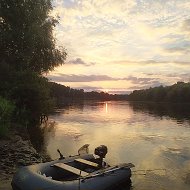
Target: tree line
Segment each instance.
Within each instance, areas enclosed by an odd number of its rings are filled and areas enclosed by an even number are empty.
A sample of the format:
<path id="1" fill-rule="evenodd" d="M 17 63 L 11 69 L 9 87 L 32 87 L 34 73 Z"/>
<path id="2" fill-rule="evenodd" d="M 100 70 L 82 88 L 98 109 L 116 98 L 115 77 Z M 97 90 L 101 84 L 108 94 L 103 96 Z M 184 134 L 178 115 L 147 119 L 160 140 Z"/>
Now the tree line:
<path id="1" fill-rule="evenodd" d="M 120 95 L 114 94 L 116 95 L 111 94 L 101 91 L 102 92 L 93 91 L 89 92 L 85 92 L 84 89 L 76 89 L 70 88 L 70 87 L 55 83 L 56 82 L 49 82 L 50 90 L 52 99 L 54 99 L 56 103 L 57 106 L 60 106 L 65 104 L 69 104 L 73 102 L 75 102 L 87 100 L 100 100 L 104 101 L 111 100 L 126 100 L 127 96 L 128 95 Z"/>
<path id="2" fill-rule="evenodd" d="M 135 90 L 131 93 L 129 95 L 125 94 L 111 94 L 103 92 L 91 91 L 93 92 L 86 92 L 85 93 L 83 89 L 73 89 L 67 86 L 66 86 L 52 82 L 49 82 L 52 99 L 53 97 L 56 101 L 58 106 L 59 105 L 73 101 L 88 100 L 122 100 L 135 101 L 156 102 L 180 103 L 190 103 L 190 83 L 181 82 L 177 82 L 176 84 L 169 86 L 160 86 L 152 88 L 140 90 Z"/>
<path id="3" fill-rule="evenodd" d="M 136 90 L 132 92 L 132 93 L 128 95 L 128 100 L 133 101 L 144 101 L 163 102 L 182 103 L 190 103 L 190 83 L 181 82 L 177 82 L 176 84 L 169 86 L 164 87 L 162 86 L 152 88 L 141 90 Z"/>

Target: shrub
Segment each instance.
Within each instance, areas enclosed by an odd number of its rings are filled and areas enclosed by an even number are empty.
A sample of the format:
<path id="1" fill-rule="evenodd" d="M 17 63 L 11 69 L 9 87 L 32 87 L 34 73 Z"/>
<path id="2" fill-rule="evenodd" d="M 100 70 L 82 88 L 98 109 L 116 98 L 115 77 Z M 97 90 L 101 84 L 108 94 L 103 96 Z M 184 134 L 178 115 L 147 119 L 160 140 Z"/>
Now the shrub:
<path id="1" fill-rule="evenodd" d="M 10 126 L 12 114 L 14 110 L 14 106 L 11 102 L 4 98 L 0 97 L 0 137 L 4 136 L 7 133 L 8 129 Z"/>

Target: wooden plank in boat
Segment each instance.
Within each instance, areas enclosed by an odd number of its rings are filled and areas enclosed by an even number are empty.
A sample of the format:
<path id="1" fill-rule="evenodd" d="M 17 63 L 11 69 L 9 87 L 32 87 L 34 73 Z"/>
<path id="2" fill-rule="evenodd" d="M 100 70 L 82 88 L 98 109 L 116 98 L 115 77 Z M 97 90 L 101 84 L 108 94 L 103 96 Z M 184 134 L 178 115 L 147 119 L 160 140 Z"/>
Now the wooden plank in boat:
<path id="1" fill-rule="evenodd" d="M 123 168 L 130 168 L 135 167 L 135 165 L 131 163 L 124 163 L 110 167 L 104 168 L 97 171 L 89 174 L 88 176 L 84 176 L 83 180 L 84 179 L 90 178 L 102 175 L 108 173 L 113 172 L 117 170 L 119 170 Z"/>
<path id="2" fill-rule="evenodd" d="M 78 169 L 63 163 L 55 163 L 53 166 L 63 169 L 75 174 L 83 177 L 88 175 L 90 174 L 84 171 L 82 171 Z"/>
<path id="3" fill-rule="evenodd" d="M 84 159 L 78 158 L 74 160 L 76 161 L 90 166 L 97 167 L 98 167 L 98 164 Z"/>

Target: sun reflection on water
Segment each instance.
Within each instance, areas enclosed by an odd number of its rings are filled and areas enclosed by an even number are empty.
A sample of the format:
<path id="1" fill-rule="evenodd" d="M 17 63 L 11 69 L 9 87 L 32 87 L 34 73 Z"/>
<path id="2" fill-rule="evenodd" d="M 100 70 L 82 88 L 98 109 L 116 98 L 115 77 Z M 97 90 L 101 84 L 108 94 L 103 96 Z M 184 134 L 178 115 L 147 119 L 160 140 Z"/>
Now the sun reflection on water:
<path id="1" fill-rule="evenodd" d="M 105 106 L 105 112 L 108 113 L 108 103 L 106 101 Z"/>

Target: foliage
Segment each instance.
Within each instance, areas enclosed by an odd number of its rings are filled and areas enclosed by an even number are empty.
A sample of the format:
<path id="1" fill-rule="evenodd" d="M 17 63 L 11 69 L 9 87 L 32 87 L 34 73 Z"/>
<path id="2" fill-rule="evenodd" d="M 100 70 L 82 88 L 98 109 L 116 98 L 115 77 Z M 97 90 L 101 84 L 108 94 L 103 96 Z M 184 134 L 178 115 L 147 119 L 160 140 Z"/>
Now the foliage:
<path id="1" fill-rule="evenodd" d="M 35 118 L 38 119 L 42 115 L 47 115 L 54 106 L 53 101 L 50 96 L 48 80 L 42 76 L 43 73 L 51 70 L 55 67 L 63 64 L 66 58 L 66 53 L 64 49 L 56 47 L 56 42 L 53 35 L 53 30 L 59 20 L 49 15 L 53 8 L 52 5 L 51 0 L 1 0 L 0 3 L 0 95 L 14 103 L 15 107 L 13 120 L 22 124 L 26 124 Z"/>
<path id="2" fill-rule="evenodd" d="M 48 81 L 45 77 L 39 76 L 34 72 L 28 71 L 17 71 L 5 68 L 0 67 L 0 70 L 3 71 L 4 75 L 0 75 L 0 94 L 7 98 L 12 100 L 14 103 L 16 107 L 15 113 L 13 119 L 18 122 L 24 124 L 26 124 L 35 118 L 38 119 L 42 114 L 46 115 L 50 112 L 54 105 L 53 99 L 50 98 L 50 94 Z"/>
<path id="3" fill-rule="evenodd" d="M 52 8 L 51 0 L 1 0 L 0 5 L 0 58 L 0 62 L 3 61 L 9 64 L 17 70 L 30 70 L 40 74 L 54 69 L 53 68 L 60 65 L 64 63 L 66 56 L 64 49 L 61 50 L 56 48 L 56 44 L 53 35 L 53 29 L 58 22 L 58 20 L 50 16 L 50 12 Z"/>
<path id="4" fill-rule="evenodd" d="M 59 106 L 63 104 L 67 104 L 74 101 L 74 102 L 86 100 L 126 100 L 127 96 L 128 95 L 114 95 L 103 92 L 98 92 L 94 91 L 90 92 L 84 92 L 84 90 L 82 89 L 73 89 L 67 86 L 66 86 L 52 82 L 49 83 L 49 84 L 51 91 L 51 96 L 55 98 L 56 100 L 57 106 Z"/>
<path id="5" fill-rule="evenodd" d="M 50 112 L 53 107 L 53 101 L 49 96 L 49 92 L 48 81 L 46 78 L 37 76 L 35 73 L 25 71 L 23 72 L 18 72 L 16 76 L 17 80 L 12 84 L 12 88 L 10 93 L 11 99 L 13 99 L 14 100 L 17 107 L 16 119 L 22 118 L 23 121 L 27 122 L 27 120 L 31 121 L 30 120 L 35 118 L 37 119 L 41 115 L 46 115 Z"/>
<path id="6" fill-rule="evenodd" d="M 177 83 L 171 86 L 164 87 L 162 86 L 147 89 L 143 90 L 136 90 L 131 93 L 128 97 L 129 100 L 136 101 L 149 101 L 160 102 L 164 102 L 183 103 L 190 103 L 190 83 L 178 82 Z"/>
<path id="7" fill-rule="evenodd" d="M 10 126 L 11 117 L 14 110 L 14 105 L 9 101 L 4 98 L 0 97 L 0 137 L 4 135 L 7 131 Z"/>
<path id="8" fill-rule="evenodd" d="M 52 0 L 1 0 L 0 3 L 0 96 L 13 102 L 15 106 L 14 117 L 8 118 L 12 121 L 20 123 L 25 125 L 34 120 L 34 119 L 38 120 L 41 115 L 47 115 L 54 106 L 53 101 L 50 97 L 49 84 L 47 79 L 41 76 L 43 73 L 51 70 L 55 67 L 63 64 L 66 58 L 66 54 L 65 50 L 57 47 L 53 34 L 53 30 L 59 20 L 49 15 L 53 8 L 52 5 Z"/>

